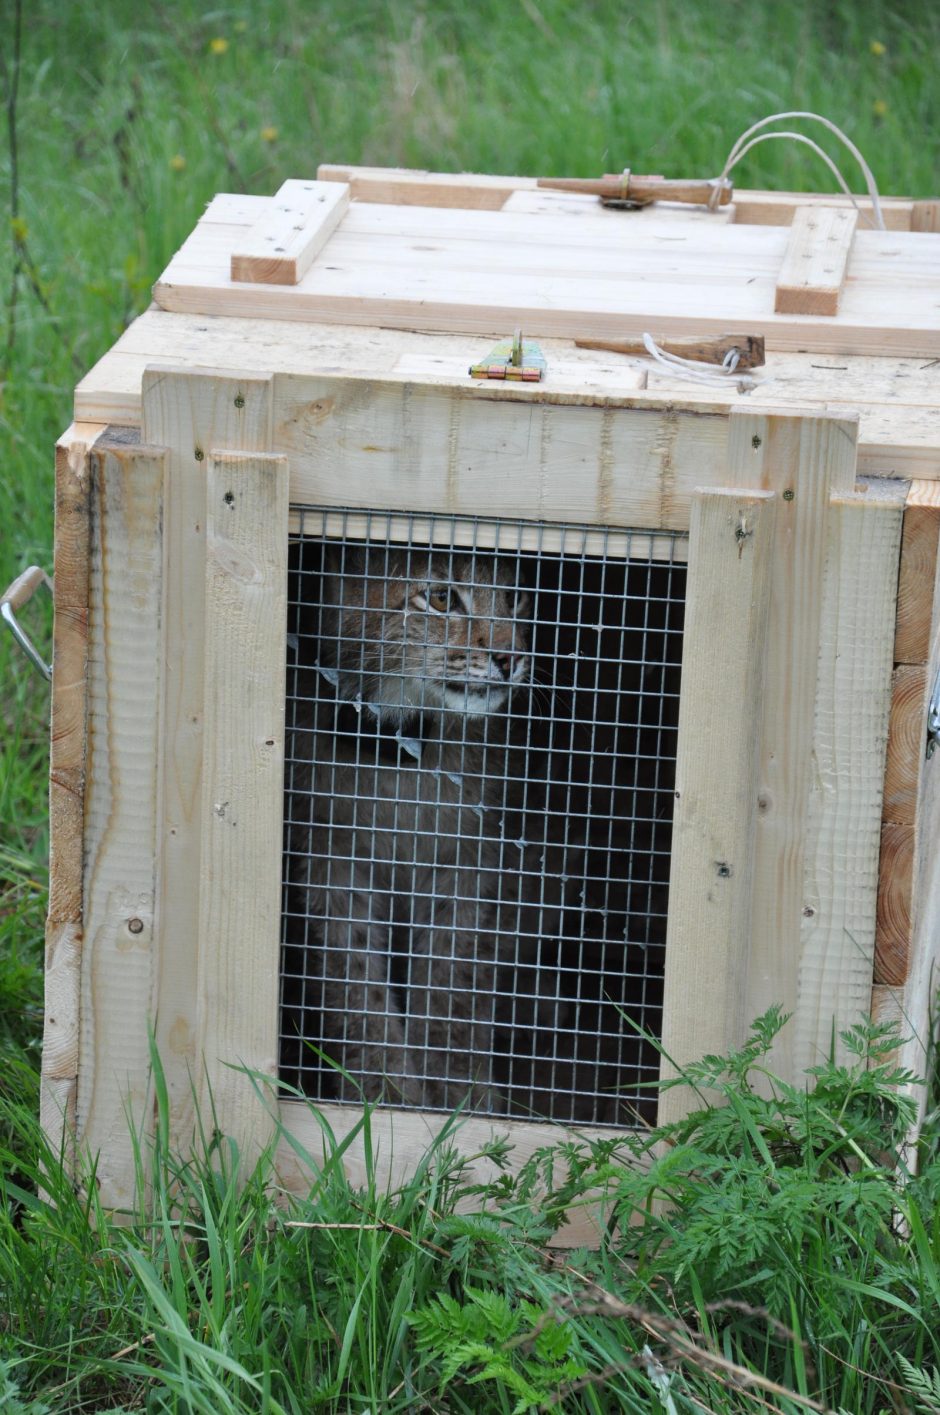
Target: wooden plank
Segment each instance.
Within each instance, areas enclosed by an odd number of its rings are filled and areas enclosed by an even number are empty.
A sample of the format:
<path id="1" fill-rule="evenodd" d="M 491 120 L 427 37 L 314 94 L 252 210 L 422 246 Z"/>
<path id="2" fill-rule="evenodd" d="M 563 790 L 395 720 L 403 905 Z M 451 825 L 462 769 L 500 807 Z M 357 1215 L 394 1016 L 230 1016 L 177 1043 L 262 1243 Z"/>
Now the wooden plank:
<path id="1" fill-rule="evenodd" d="M 894 656 L 897 663 L 910 664 L 925 664 L 929 654 L 933 596 L 937 573 L 940 538 L 940 487 L 931 482 L 913 481 L 909 490 L 904 518 L 898 592 L 898 608 Z"/>
<path id="2" fill-rule="evenodd" d="M 151 447 L 108 445 L 93 454 L 94 474 L 87 677 L 87 769 L 84 839 L 84 946 L 82 955 L 78 1106 L 79 1141 L 90 1156 L 97 1156 L 96 1177 L 99 1199 L 109 1209 L 130 1210 L 135 1200 L 134 1136 L 146 1131 L 153 1113 L 148 1029 L 152 1018 L 157 800 L 156 766 L 163 667 L 162 639 L 163 501 L 165 453 Z"/>
<path id="3" fill-rule="evenodd" d="M 519 385 L 436 386 L 359 379 L 278 375 L 274 380 L 277 447 L 291 458 L 291 500 L 303 504 L 479 515 L 482 506 L 488 515 L 655 529 L 686 530 L 692 489 L 720 470 L 726 429 L 722 417 L 666 407 L 650 410 L 597 406 L 594 400 L 544 392 L 533 401 Z"/>
<path id="4" fill-rule="evenodd" d="M 144 368 L 156 364 L 251 368 L 258 373 L 298 371 L 438 382 L 468 383 L 467 367 L 487 354 L 492 341 L 464 336 L 221 317 L 208 321 L 194 315 L 172 314 L 153 308 L 137 319 L 77 387 L 76 414 L 134 425 L 140 423 L 140 391 Z M 940 410 L 937 406 L 937 370 L 916 359 L 874 358 L 856 355 L 827 357 L 771 353 L 764 383 L 742 401 L 731 388 L 713 390 L 652 371 L 643 405 L 663 408 L 677 403 L 726 413 L 731 407 L 839 404 L 859 410 L 859 471 L 882 477 L 940 477 Z M 548 390 L 605 399 L 629 399 L 638 378 L 645 377 L 650 361 L 622 359 L 575 348 L 568 340 L 541 341 L 550 368 L 545 382 L 526 390 L 537 397 Z"/>
<path id="5" fill-rule="evenodd" d="M 609 1140 L 617 1134 L 609 1128 L 512 1121 L 480 1116 L 462 1116 L 455 1125 L 448 1115 L 435 1112 L 409 1111 L 378 1106 L 370 1112 L 368 1155 L 361 1126 L 362 1110 L 357 1106 L 317 1103 L 315 1107 L 292 1100 L 281 1100 L 279 1109 L 282 1128 L 275 1159 L 278 1181 L 287 1192 L 304 1197 L 338 1147 L 346 1144 L 342 1165 L 351 1185 L 368 1190 L 374 1184 L 381 1195 L 413 1178 L 416 1162 L 447 1126 L 448 1144 L 472 1160 L 467 1173 L 479 1182 L 498 1179 L 500 1171 L 484 1151 L 496 1139 L 508 1138 L 513 1149 L 509 1162 L 512 1171 L 521 1168 L 538 1150 L 566 1143 L 583 1144 L 592 1140 Z M 605 1233 L 610 1210 L 599 1200 L 572 1208 L 568 1223 L 551 1242 L 553 1247 L 598 1246 Z M 471 1210 L 475 1201 L 471 1195 L 461 1208 Z"/>
<path id="6" fill-rule="evenodd" d="M 204 719 L 206 458 L 213 450 L 269 451 L 272 437 L 272 395 L 270 379 L 253 374 L 219 374 L 163 369 L 143 374 L 143 438 L 168 447 L 165 518 L 165 704 L 158 765 L 159 818 L 158 823 L 156 1038 L 169 1094 L 171 1132 L 185 1144 L 193 1127 L 193 1090 L 197 1056 L 196 1017 Z"/>
<path id="7" fill-rule="evenodd" d="M 774 309 L 777 313 L 833 316 L 838 313 L 841 294 L 846 280 L 849 259 L 859 217 L 854 210 L 802 207 L 795 213 L 783 263 L 777 280 Z"/>
<path id="8" fill-rule="evenodd" d="M 90 451 L 106 429 L 102 424 L 76 423 L 58 441 L 55 457 L 55 529 L 53 566 L 55 587 L 49 788 L 50 834 L 49 896 L 45 933 L 44 1020 L 40 1096 L 40 1122 L 52 1152 L 73 1163 L 77 1092 L 82 931 L 82 841 L 85 777 L 86 664 L 90 537 Z"/>
<path id="9" fill-rule="evenodd" d="M 853 255 L 853 279 L 845 290 L 838 318 L 766 313 L 783 257 L 783 233 L 767 227 L 676 227 L 670 240 L 641 223 L 602 231 L 592 222 L 558 235 L 554 224 L 501 212 L 428 210 L 419 224 L 405 207 L 357 204 L 330 243 L 328 257 L 317 261 L 295 287 L 241 285 L 229 279 L 230 236 L 217 223 L 198 228 L 155 286 L 156 302 L 169 310 L 425 329 L 455 329 L 468 333 L 504 331 L 522 325 L 531 336 L 624 337 L 655 327 L 666 336 L 719 335 L 731 323 L 744 334 L 766 335 L 768 348 L 923 354 L 940 353 L 940 338 L 932 312 L 932 294 L 940 287 L 935 236 L 921 233 L 858 232 Z"/>
<path id="10" fill-rule="evenodd" d="M 320 164 L 317 170 L 318 180 L 349 183 L 354 199 L 409 205 L 499 210 L 512 191 L 536 188 L 536 178 L 501 177 L 467 173 L 461 174 L 440 173 L 414 169 L 350 166 L 338 164 Z"/>
<path id="11" fill-rule="evenodd" d="M 354 199 L 416 205 L 499 209 L 514 192 L 538 191 L 535 178 L 442 173 L 410 169 L 321 164 L 317 174 L 320 179 L 351 182 Z M 837 193 L 827 195 L 736 189 L 733 200 L 737 210 L 736 221 L 746 224 L 789 226 L 795 211 L 804 205 L 825 205 L 852 208 L 851 202 Z M 888 230 L 911 230 L 912 203 L 907 197 L 882 197 L 882 208 Z M 856 200 L 863 216 L 870 219 L 871 205 L 869 198 L 858 196 Z"/>
<path id="12" fill-rule="evenodd" d="M 663 1080 L 675 1077 L 687 1063 L 740 1044 L 747 1022 L 743 1010 L 750 930 L 754 827 L 757 804 L 758 740 L 774 539 L 775 494 L 713 489 L 699 493 L 693 500 L 684 636 L 663 1012 Z M 677 1119 L 695 1103 L 695 1093 L 683 1085 L 666 1091 L 660 1099 L 659 1124 Z"/>
<path id="13" fill-rule="evenodd" d="M 838 1033 L 869 1013 L 875 944 L 882 806 L 899 554 L 904 489 L 896 484 L 889 495 L 864 494 L 835 498 L 828 514 L 829 530 L 821 607 L 810 781 L 803 838 L 804 863 L 796 1011 L 792 1025 L 796 1076 L 830 1056 L 834 1037 L 837 1059 L 848 1060 Z"/>
<path id="14" fill-rule="evenodd" d="M 912 206 L 910 230 L 914 231 L 935 233 L 940 231 L 940 200 L 933 199 L 927 200 L 913 201 Z"/>
<path id="15" fill-rule="evenodd" d="M 240 1066 L 275 1080 L 277 1064 L 286 671 L 288 478 L 285 457 L 218 453 L 208 457 L 206 574 L 204 763 L 202 789 L 201 891 L 199 908 L 197 1037 L 204 1064 L 199 1069 L 203 1116 L 212 1115 L 220 1132 L 237 1143 L 245 1175 L 273 1134 L 273 1117 Z"/>
<path id="16" fill-rule="evenodd" d="M 900 664 L 893 670 L 890 720 L 885 774 L 883 820 L 913 826 L 915 822 L 917 797 L 925 745 L 925 730 L 927 707 L 927 674 L 925 665 Z"/>
<path id="17" fill-rule="evenodd" d="M 912 929 L 915 846 L 915 826 L 888 822 L 882 826 L 881 855 L 877 908 L 877 930 L 874 966 L 875 983 L 902 986 L 909 974 Z"/>
<path id="18" fill-rule="evenodd" d="M 732 412 L 729 440 L 729 482 L 743 486 L 754 485 L 778 492 L 764 695 L 760 725 L 758 810 L 755 825 L 754 901 L 745 1011 L 750 1020 L 776 1003 L 792 1014 L 798 1009 L 806 815 L 813 767 L 814 715 L 830 496 L 851 492 L 855 481 L 855 422 L 810 413 L 800 416 Z M 784 1076 L 796 1080 L 795 1030 L 791 1025 L 781 1033 L 768 1061 Z"/>
<path id="19" fill-rule="evenodd" d="M 296 285 L 308 269 L 344 216 L 349 206 L 350 190 L 348 186 L 330 182 L 288 180 L 284 182 L 263 216 L 251 227 L 232 253 L 230 272 L 233 281 Z"/>

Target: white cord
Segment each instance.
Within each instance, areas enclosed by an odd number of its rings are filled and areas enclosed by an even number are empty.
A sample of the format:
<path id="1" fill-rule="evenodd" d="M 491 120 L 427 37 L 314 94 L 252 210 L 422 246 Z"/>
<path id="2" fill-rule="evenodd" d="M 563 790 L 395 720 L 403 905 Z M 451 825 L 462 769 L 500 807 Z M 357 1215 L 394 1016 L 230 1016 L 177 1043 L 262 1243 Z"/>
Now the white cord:
<path id="1" fill-rule="evenodd" d="M 736 349 L 729 350 L 720 366 L 709 366 L 666 351 L 659 346 L 651 334 L 645 332 L 642 337 L 645 348 L 652 358 L 672 377 L 680 377 L 713 387 L 726 387 L 733 380 L 737 393 L 747 393 L 758 386 L 758 380 L 746 375 L 735 376 L 740 359 L 740 352 Z"/>
<path id="2" fill-rule="evenodd" d="M 824 160 L 837 179 L 843 191 L 858 211 L 858 203 L 837 166 L 818 144 L 804 135 L 787 131 L 768 133 L 759 132 L 771 123 L 794 118 L 817 121 L 834 133 L 856 160 L 862 172 L 872 207 L 872 224 L 876 229 L 886 230 L 878 191 L 874 176 L 862 153 L 840 128 L 830 120 L 812 112 L 795 110 L 770 115 L 751 126 L 734 143 L 719 177 L 713 181 L 709 207 L 716 210 L 723 189 L 728 183 L 728 175 L 737 162 L 758 143 L 768 140 L 784 138 L 800 142 L 808 146 Z"/>

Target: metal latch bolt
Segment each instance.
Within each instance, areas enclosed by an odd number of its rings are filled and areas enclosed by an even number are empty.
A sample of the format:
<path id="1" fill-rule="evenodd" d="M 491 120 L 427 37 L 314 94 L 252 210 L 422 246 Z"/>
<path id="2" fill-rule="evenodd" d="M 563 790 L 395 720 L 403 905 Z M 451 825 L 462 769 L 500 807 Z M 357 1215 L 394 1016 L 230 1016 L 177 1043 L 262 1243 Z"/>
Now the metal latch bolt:
<path id="1" fill-rule="evenodd" d="M 42 583 L 52 594 L 53 582 L 40 566 L 31 566 L 20 574 L 0 599 L 0 616 L 8 626 L 26 655 L 47 680 L 52 680 L 52 665 L 47 665 L 35 646 L 17 622 L 15 612 L 24 608 Z"/>
<path id="2" fill-rule="evenodd" d="M 521 331 L 516 331 L 512 340 L 503 342 L 494 347 L 483 361 L 470 366 L 469 373 L 472 378 L 517 381 L 540 381 L 547 369 L 547 362 L 539 346 L 531 341 L 524 341 Z"/>

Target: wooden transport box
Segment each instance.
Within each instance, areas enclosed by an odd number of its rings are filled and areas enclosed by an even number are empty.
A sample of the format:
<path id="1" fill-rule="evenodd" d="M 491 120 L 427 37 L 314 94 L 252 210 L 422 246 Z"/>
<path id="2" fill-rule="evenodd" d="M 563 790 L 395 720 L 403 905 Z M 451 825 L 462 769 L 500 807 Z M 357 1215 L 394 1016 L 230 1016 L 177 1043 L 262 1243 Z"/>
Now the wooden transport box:
<path id="1" fill-rule="evenodd" d="M 220 195 L 155 286 L 155 301 L 81 383 L 57 460 L 52 768 L 52 853 L 43 1103 L 47 1132 L 94 1154 L 104 1203 L 134 1202 L 130 1117 L 144 1135 L 152 1123 L 151 1028 L 166 1072 L 174 1137 L 184 1148 L 211 1089 L 217 1124 L 250 1155 L 272 1135 L 272 1120 L 243 1069 L 282 1078 L 319 1101 L 338 1134 L 355 1120 L 354 1082 L 393 1101 L 376 1119 L 384 1159 L 400 1173 L 454 1104 L 468 1107 L 461 1144 L 507 1130 L 523 1156 L 567 1126 L 588 1134 L 653 1120 L 657 1054 L 636 1028 L 650 1030 L 678 1063 L 736 1044 L 755 1015 L 777 1002 L 792 1013 L 772 1061 L 795 1079 L 862 1013 L 903 1019 L 904 1061 L 922 1070 L 940 932 L 937 761 L 928 754 L 928 713 L 940 664 L 937 557 L 940 528 L 940 247 L 935 204 L 886 201 L 889 231 L 874 232 L 839 199 L 743 193 L 728 207 L 609 211 L 590 198 L 542 192 L 527 181 L 333 167 L 268 199 Z M 691 383 L 644 360 L 574 345 L 646 334 L 668 337 L 763 336 L 768 354 L 753 389 Z M 521 325 L 526 363 L 545 360 L 539 381 L 469 377 Z M 300 1099 L 279 1100 L 286 1126 L 316 1152 L 317 1125 Z M 288 1187 L 305 1181 L 286 1143 L 279 1157 Z M 671 1091 L 660 1118 L 687 1102 Z"/>

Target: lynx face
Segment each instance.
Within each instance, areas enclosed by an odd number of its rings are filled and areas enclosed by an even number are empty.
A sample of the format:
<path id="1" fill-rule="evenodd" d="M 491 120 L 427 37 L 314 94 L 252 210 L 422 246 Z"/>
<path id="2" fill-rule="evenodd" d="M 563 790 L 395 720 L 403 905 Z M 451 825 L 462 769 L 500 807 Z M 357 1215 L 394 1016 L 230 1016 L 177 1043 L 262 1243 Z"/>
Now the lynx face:
<path id="1" fill-rule="evenodd" d="M 339 670 L 341 696 L 370 703 L 384 721 L 401 723 L 414 713 L 432 711 L 478 718 L 504 709 L 514 687 L 529 681 L 530 667 L 526 630 L 528 595 L 515 589 L 508 570 L 492 557 L 400 552 L 374 546 L 346 553 L 340 572 L 327 574 L 321 641 L 325 659 Z"/>

